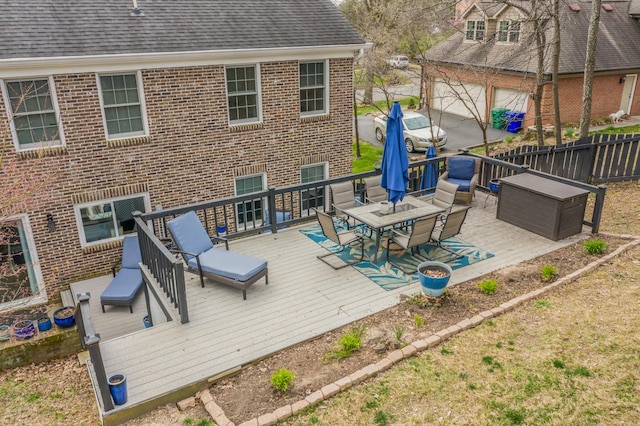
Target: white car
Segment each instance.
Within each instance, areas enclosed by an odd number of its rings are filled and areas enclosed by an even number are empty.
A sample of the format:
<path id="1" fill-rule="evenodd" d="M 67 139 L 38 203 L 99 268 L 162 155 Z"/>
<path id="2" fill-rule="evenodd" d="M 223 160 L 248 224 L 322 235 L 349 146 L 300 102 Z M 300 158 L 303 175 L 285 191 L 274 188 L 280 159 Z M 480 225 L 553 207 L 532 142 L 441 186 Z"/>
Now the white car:
<path id="1" fill-rule="evenodd" d="M 447 144 L 447 135 L 445 131 L 434 125 L 432 126 L 428 118 L 423 115 L 416 112 L 407 112 L 403 114 L 404 136 L 404 141 L 407 152 L 411 153 L 417 150 L 422 150 L 426 151 L 432 144 L 432 134 L 436 141 L 435 145 L 439 148 Z M 373 122 L 376 139 L 381 142 L 386 138 L 386 122 L 388 117 L 385 115 L 374 117 Z"/>
<path id="2" fill-rule="evenodd" d="M 392 56 L 388 61 L 390 64 L 392 68 L 404 69 L 408 68 L 409 64 L 409 60 L 407 56 L 399 55 L 395 55 L 397 56 Z"/>

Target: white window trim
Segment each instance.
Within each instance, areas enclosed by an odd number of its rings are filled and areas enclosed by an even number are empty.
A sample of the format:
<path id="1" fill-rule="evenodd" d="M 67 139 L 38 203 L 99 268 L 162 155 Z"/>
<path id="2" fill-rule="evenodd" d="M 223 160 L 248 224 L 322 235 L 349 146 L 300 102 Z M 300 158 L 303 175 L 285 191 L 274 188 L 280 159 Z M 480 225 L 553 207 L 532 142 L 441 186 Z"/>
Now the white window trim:
<path id="1" fill-rule="evenodd" d="M 465 41 L 467 42 L 471 42 L 484 41 L 486 37 L 486 22 L 482 20 L 478 20 L 470 19 L 465 22 Z M 468 22 L 473 22 L 475 23 L 473 33 L 473 38 L 469 38 L 467 37 L 468 29 L 467 24 L 468 26 Z M 478 28 L 478 23 L 480 22 L 484 23 L 483 36 L 482 38 L 477 38 Z"/>
<path id="2" fill-rule="evenodd" d="M 309 61 L 299 61 L 298 66 L 298 74 L 299 72 L 299 65 L 302 63 L 309 63 L 324 62 L 324 83 L 323 81 L 325 91 L 324 92 L 324 111 L 301 112 L 301 117 L 307 117 L 327 115 L 330 112 L 329 97 L 330 90 L 329 85 L 329 60 L 317 60 L 315 61 L 311 60 Z M 298 77 L 298 84 L 299 102 L 300 100 L 300 92 L 301 88 L 299 83 L 300 79 Z"/>
<path id="3" fill-rule="evenodd" d="M 32 76 L 13 79 L 8 79 L 0 80 L 0 84 L 11 131 L 16 152 L 37 150 L 42 148 L 64 146 L 66 145 L 62 123 L 60 117 L 60 112 L 57 100 L 57 96 L 53 76 Z M 13 118 L 13 113 L 6 85 L 7 82 L 18 82 L 28 80 L 36 80 L 39 79 L 47 79 L 48 81 L 51 99 L 56 119 L 58 131 L 58 140 L 54 142 L 51 141 L 23 146 L 19 145 L 15 124 Z"/>
<path id="4" fill-rule="evenodd" d="M 146 104 L 144 92 L 142 75 L 140 70 L 135 71 L 129 70 L 130 71 L 114 72 L 96 74 L 96 83 L 98 90 L 101 111 L 104 131 L 106 140 L 116 140 L 125 139 L 133 137 L 148 136 L 149 134 L 149 127 L 146 108 Z M 105 76 L 126 75 L 129 74 L 135 74 L 138 93 L 139 98 L 143 124 L 143 131 L 124 134 L 119 134 L 115 136 L 110 136 L 107 127 L 105 108 L 100 77 Z"/>
<path id="5" fill-rule="evenodd" d="M 149 194 L 145 192 L 146 193 L 136 193 L 123 196 L 97 200 L 90 202 L 73 205 L 74 213 L 79 236 L 82 248 L 94 246 L 108 242 L 121 240 L 124 236 L 123 235 L 91 242 L 87 242 L 84 230 L 80 209 L 90 206 L 98 204 L 110 203 L 115 201 L 133 198 L 142 197 L 145 205 L 145 212 L 151 212 L 151 206 Z"/>
<path id="6" fill-rule="evenodd" d="M 516 44 L 520 42 L 521 31 L 522 25 L 520 27 L 517 31 L 512 30 L 512 24 L 521 22 L 514 20 L 502 20 L 498 21 L 497 28 L 497 33 L 496 42 L 503 45 L 510 44 Z M 517 32 L 518 36 L 518 41 L 510 41 L 510 35 Z M 500 27 L 502 22 L 507 22 L 507 31 L 501 31 Z M 506 36 L 506 40 L 500 40 L 500 34 L 505 32 Z"/>
<path id="7" fill-rule="evenodd" d="M 29 249 L 29 254 L 31 258 L 33 272 L 35 276 L 37 288 L 36 294 L 27 298 L 10 301 L 0 304 L 0 311 L 9 310 L 17 307 L 30 306 L 45 303 L 47 300 L 47 296 L 46 289 L 37 254 L 35 242 L 28 214 L 19 214 L 7 218 L 7 221 L 20 221 L 22 225 Z"/>
<path id="8" fill-rule="evenodd" d="M 260 176 L 262 181 L 262 192 L 267 188 L 267 177 L 266 173 L 255 173 L 253 174 L 243 175 L 234 177 L 234 196 L 240 196 L 237 192 L 237 179 L 251 178 L 256 176 Z M 236 229 L 253 229 L 253 223 L 240 223 L 238 214 L 237 213 L 237 205 L 241 203 L 234 203 L 234 213 Z M 255 226 L 263 226 L 263 218 L 261 217 L 255 219 Z M 267 199 L 263 197 L 262 201 L 263 205 L 263 213 L 267 206 Z M 249 193 L 247 194 L 243 194 L 243 196 L 253 194 Z"/>
<path id="9" fill-rule="evenodd" d="M 262 123 L 263 119 L 262 112 L 261 80 L 261 71 L 259 63 L 252 64 L 230 64 L 225 66 L 224 73 L 225 99 L 227 110 L 227 116 L 229 127 L 240 126 L 248 124 L 253 124 Z M 227 74 L 226 72 L 227 68 L 243 67 L 246 68 L 251 66 L 255 67 L 256 89 L 257 118 L 251 119 L 239 120 L 233 121 L 231 120 L 229 104 L 229 94 L 227 88 Z"/>
<path id="10" fill-rule="evenodd" d="M 306 164 L 300 167 L 300 181 L 302 184 L 302 168 L 308 168 L 322 165 L 323 169 L 324 179 L 328 179 L 329 173 L 329 162 L 318 162 L 320 163 Z M 329 208 L 329 187 L 325 185 L 324 190 L 324 207 L 325 209 Z M 303 217 L 311 214 L 312 213 L 307 214 L 307 211 L 302 209 L 302 199 L 300 202 L 301 210 L 301 214 Z M 300 193 L 300 198 L 302 195 Z"/>

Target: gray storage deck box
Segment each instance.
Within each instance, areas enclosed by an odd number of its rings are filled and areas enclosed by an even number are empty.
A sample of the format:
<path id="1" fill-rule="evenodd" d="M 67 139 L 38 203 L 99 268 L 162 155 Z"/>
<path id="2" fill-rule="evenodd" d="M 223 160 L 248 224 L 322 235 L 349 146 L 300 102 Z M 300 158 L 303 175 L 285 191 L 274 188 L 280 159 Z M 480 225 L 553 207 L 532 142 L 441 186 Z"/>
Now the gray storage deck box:
<path id="1" fill-rule="evenodd" d="M 555 241 L 581 232 L 586 203 L 589 191 L 578 188 L 556 181 L 528 173 L 524 173 L 501 179 L 498 200 L 497 218 Z"/>

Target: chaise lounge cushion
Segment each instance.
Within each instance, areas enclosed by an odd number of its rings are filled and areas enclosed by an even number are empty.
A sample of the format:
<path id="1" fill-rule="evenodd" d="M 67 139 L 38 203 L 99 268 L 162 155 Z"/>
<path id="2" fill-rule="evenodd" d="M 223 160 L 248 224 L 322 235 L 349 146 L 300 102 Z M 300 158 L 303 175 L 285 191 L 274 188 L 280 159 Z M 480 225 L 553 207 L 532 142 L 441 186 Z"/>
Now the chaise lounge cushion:
<path id="1" fill-rule="evenodd" d="M 214 247 L 212 242 L 194 211 L 189 212 L 168 222 L 168 226 L 178 247 L 183 251 L 200 254 Z M 195 260 L 193 255 L 183 254 L 186 261 Z M 197 265 L 194 267 L 197 269 Z"/>
<path id="2" fill-rule="evenodd" d="M 224 250 L 213 247 L 199 255 L 202 271 L 240 281 L 246 281 L 267 267 L 267 261 L 265 260 L 235 252 Z M 189 267 L 198 270 L 197 260 L 192 257 L 188 262 Z"/>
<path id="3" fill-rule="evenodd" d="M 103 303 L 110 304 L 107 302 L 128 302 L 132 301 L 139 290 L 143 282 L 142 275 L 140 269 L 122 268 L 101 295 L 101 302 Z"/>

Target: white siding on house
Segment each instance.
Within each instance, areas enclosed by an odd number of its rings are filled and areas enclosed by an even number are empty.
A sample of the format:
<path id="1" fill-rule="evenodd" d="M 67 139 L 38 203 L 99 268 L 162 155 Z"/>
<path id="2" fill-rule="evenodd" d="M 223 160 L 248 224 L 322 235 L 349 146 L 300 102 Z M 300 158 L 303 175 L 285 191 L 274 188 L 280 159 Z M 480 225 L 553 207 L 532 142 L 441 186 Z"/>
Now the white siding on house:
<path id="1" fill-rule="evenodd" d="M 451 82 L 449 85 L 440 79 L 435 79 L 432 104 L 435 109 L 465 117 L 471 118 L 475 115 L 480 117 L 484 122 L 486 109 L 486 90 L 482 85 L 469 83 L 457 83 Z M 474 111 L 473 115 L 469 109 Z"/>

